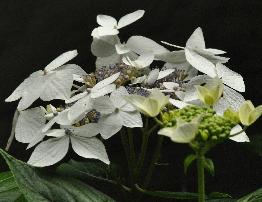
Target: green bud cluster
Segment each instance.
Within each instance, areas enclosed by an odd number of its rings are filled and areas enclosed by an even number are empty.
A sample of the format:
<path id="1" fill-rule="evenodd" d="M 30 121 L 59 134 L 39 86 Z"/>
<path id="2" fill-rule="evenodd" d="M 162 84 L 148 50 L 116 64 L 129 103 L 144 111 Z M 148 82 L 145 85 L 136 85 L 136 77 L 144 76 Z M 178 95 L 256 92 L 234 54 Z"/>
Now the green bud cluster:
<path id="1" fill-rule="evenodd" d="M 201 117 L 200 121 L 197 134 L 195 140 L 199 142 L 204 142 L 209 141 L 214 142 L 218 142 L 224 139 L 228 138 L 229 135 L 231 130 L 236 124 L 234 121 L 227 117 L 216 115 L 216 113 L 213 109 L 206 107 L 202 107 L 190 105 L 181 109 L 177 109 L 171 110 L 167 112 L 162 113 L 162 121 L 165 127 L 169 127 L 176 126 L 177 120 L 180 119 L 187 122 L 190 122 L 198 117 Z"/>
<path id="2" fill-rule="evenodd" d="M 228 138 L 229 135 L 231 130 L 235 125 L 235 123 L 231 120 L 225 117 L 220 116 L 216 115 L 211 115 L 213 116 L 208 115 L 204 115 L 199 126 L 198 130 L 197 139 L 200 141 L 210 141 L 215 142 L 220 141 L 224 139 Z"/>
<path id="3" fill-rule="evenodd" d="M 200 115 L 207 114 L 205 115 L 213 116 L 215 113 L 216 112 L 211 109 L 206 107 L 202 107 L 191 105 L 181 109 L 177 109 L 171 110 L 162 114 L 162 122 L 164 123 L 165 127 L 171 127 L 176 125 L 176 123 L 177 119 L 181 119 L 187 122 L 189 122 L 193 120 L 195 118 Z"/>

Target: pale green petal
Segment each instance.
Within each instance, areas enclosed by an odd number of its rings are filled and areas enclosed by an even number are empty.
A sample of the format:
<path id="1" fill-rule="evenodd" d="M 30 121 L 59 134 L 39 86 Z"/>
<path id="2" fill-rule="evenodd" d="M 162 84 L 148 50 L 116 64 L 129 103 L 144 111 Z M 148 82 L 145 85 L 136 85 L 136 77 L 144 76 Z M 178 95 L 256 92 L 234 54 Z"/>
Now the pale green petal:
<path id="1" fill-rule="evenodd" d="M 261 105 L 257 107 L 250 113 L 249 119 L 249 123 L 251 124 L 255 122 L 262 114 L 262 105 Z"/>
<path id="2" fill-rule="evenodd" d="M 255 109 L 251 101 L 247 100 L 249 101 L 245 101 L 240 107 L 239 112 L 239 117 L 242 124 L 247 126 L 250 125 L 249 116 L 250 118 L 250 113 Z"/>
<path id="3" fill-rule="evenodd" d="M 196 122 L 186 123 L 181 122 L 183 123 L 179 123 L 177 127 L 174 127 L 164 128 L 159 131 L 158 134 L 170 137 L 172 141 L 179 143 L 188 143 L 192 141 L 195 137 L 198 129 L 198 125 L 200 125 Z"/>

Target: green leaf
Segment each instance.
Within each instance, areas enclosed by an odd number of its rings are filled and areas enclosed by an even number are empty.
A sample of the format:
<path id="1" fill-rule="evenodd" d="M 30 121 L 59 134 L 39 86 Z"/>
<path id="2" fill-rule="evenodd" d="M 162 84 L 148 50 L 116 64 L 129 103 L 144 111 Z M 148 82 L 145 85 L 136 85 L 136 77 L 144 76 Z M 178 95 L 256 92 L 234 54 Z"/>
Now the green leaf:
<path id="1" fill-rule="evenodd" d="M 72 160 L 71 159 L 68 163 L 64 163 L 60 165 L 57 169 L 57 173 L 58 172 L 62 174 L 72 176 L 70 175 L 75 175 L 76 177 L 79 175 L 81 175 L 81 177 L 85 175 L 90 175 L 92 176 L 106 178 L 107 174 L 107 171 L 109 166 L 101 162 L 79 162 Z"/>
<path id="2" fill-rule="evenodd" d="M 29 202 L 48 202 L 52 201 L 57 202 L 63 201 L 64 202 L 80 201 L 83 202 L 110 202 L 114 200 L 97 190 L 78 180 L 66 177 L 54 176 L 50 173 L 46 174 L 42 169 L 35 168 L 30 166 L 29 165 L 14 158 L 1 149 L 0 151 L 1 155 L 3 156 L 12 172 L 17 183 L 21 191 Z"/>
<path id="3" fill-rule="evenodd" d="M 214 165 L 214 164 L 212 160 L 213 159 L 205 158 L 205 165 L 204 165 L 206 170 L 207 170 L 213 177 L 215 172 Z"/>
<path id="4" fill-rule="evenodd" d="M 78 162 L 73 160 L 71 160 L 67 163 L 61 164 L 56 170 L 58 174 L 65 176 L 69 176 L 77 178 L 81 180 L 88 179 L 90 179 L 104 182 L 117 185 L 117 184 L 118 183 L 111 179 L 114 179 L 116 174 L 114 173 L 117 168 L 114 164 L 110 166 L 104 163 L 97 161 L 82 162 Z"/>
<path id="5" fill-rule="evenodd" d="M 188 168 L 196 158 L 196 155 L 192 154 L 190 155 L 188 155 L 184 160 L 184 172 L 186 175 Z"/>
<path id="6" fill-rule="evenodd" d="M 9 171 L 5 172 L 0 173 L 0 202 L 11 202 L 18 201 L 16 200 L 20 197 L 22 197 L 22 193 L 20 192 L 16 182 L 14 178 L 12 173 Z"/>
<path id="7" fill-rule="evenodd" d="M 226 193 L 216 192 L 211 192 L 208 196 L 208 198 L 216 199 L 227 198 L 232 198 L 232 196 L 230 196 L 230 195 Z"/>
<path id="8" fill-rule="evenodd" d="M 222 199 L 209 199 L 205 201 L 209 202 L 237 202 L 237 199 L 224 198 Z"/>
<path id="9" fill-rule="evenodd" d="M 140 188 L 138 185 L 135 185 L 136 189 L 142 193 L 148 195 L 156 197 L 172 199 L 185 200 L 190 200 L 199 198 L 197 193 L 185 192 L 178 192 L 162 191 L 151 191 Z"/>
<path id="10" fill-rule="evenodd" d="M 236 201 L 239 202 L 261 202 L 262 200 L 262 188 L 259 189 L 243 197 Z"/>

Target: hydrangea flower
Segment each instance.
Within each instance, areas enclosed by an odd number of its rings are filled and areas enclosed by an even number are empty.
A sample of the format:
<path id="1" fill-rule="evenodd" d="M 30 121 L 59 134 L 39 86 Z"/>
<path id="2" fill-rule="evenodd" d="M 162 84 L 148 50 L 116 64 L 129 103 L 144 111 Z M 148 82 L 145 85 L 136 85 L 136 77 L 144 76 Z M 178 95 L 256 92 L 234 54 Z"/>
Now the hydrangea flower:
<path id="1" fill-rule="evenodd" d="M 229 58 L 222 57 L 216 55 L 224 54 L 225 52 L 221 50 L 213 49 L 207 49 L 205 45 L 205 42 L 202 30 L 199 26 L 192 34 L 189 38 L 186 43 L 186 47 L 177 46 L 166 42 L 161 42 L 163 43 L 172 46 L 184 49 L 185 53 L 186 60 L 195 68 L 201 72 L 202 72 L 213 78 L 217 76 L 215 65 L 217 63 L 223 63 L 227 62 Z"/>
<path id="2" fill-rule="evenodd" d="M 120 18 L 121 19 L 117 22 L 115 18 L 112 17 L 107 15 L 98 15 L 97 18 L 97 22 L 100 26 L 96 28 L 93 30 L 91 35 L 94 37 L 98 38 L 102 36 L 112 35 L 116 35 L 119 33 L 118 29 L 120 29 L 130 24 L 131 24 L 139 19 L 143 16 L 145 11 L 143 10 L 137 10 L 137 11 L 130 13 Z"/>
<path id="3" fill-rule="evenodd" d="M 93 99 L 96 98 L 103 96 L 112 92 L 116 89 L 116 85 L 113 82 L 119 77 L 120 73 L 118 72 L 107 78 L 99 82 L 92 88 L 88 91 L 78 94 L 68 100 L 67 99 L 67 103 L 75 102 L 70 108 L 69 112 L 68 113 L 68 118 L 73 122 L 74 122 L 78 121 L 84 117 L 86 113 L 93 109 Z"/>
<path id="4" fill-rule="evenodd" d="M 82 70 L 79 66 L 75 65 L 63 65 L 78 55 L 75 49 L 74 51 L 69 51 L 61 55 L 55 59 L 44 68 L 44 70 L 40 70 L 33 73 L 18 86 L 15 90 L 5 101 L 7 102 L 11 102 L 22 98 L 19 103 L 17 108 L 21 111 L 29 107 L 34 101 L 40 97 L 44 101 L 49 101 L 55 99 L 60 99 L 64 100 L 69 99 L 71 92 L 71 88 L 73 84 L 73 74 L 84 75 L 86 74 L 84 70 Z"/>
<path id="5" fill-rule="evenodd" d="M 68 151 L 70 142 L 74 151 L 80 156 L 87 158 L 99 159 L 108 165 L 110 163 L 104 146 L 102 142 L 97 138 L 95 137 L 99 132 L 98 128 L 96 123 L 92 123 L 79 127 L 64 126 L 60 129 L 53 129 L 46 132 L 44 136 L 54 137 L 40 143 L 34 150 L 28 162 L 31 165 L 38 167 L 43 167 L 53 165 L 59 161 L 65 156 Z"/>
<path id="6" fill-rule="evenodd" d="M 139 112 L 131 104 L 126 101 L 125 97 L 129 95 L 125 87 L 121 86 L 116 90 L 111 93 L 110 97 L 106 96 L 101 97 L 94 100 L 94 104 L 93 107 L 102 114 L 102 115 L 98 121 L 99 129 L 100 133 L 104 139 L 107 139 L 121 130 L 122 126 L 130 128 L 139 127 L 143 127 L 143 123 L 142 118 Z"/>
<path id="7" fill-rule="evenodd" d="M 154 89 L 148 97 L 146 97 L 138 95 L 130 95 L 126 97 L 126 101 L 127 100 L 139 111 L 144 114 L 148 116 L 153 117 L 157 116 L 166 104 L 169 103 L 169 98 L 162 93 L 161 91 Z"/>

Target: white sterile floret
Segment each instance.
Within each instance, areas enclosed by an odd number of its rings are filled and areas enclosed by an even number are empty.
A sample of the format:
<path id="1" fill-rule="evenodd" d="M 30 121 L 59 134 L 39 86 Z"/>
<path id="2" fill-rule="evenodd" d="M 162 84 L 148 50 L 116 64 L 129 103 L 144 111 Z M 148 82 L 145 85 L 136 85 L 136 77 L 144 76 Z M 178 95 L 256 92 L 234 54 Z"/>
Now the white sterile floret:
<path id="1" fill-rule="evenodd" d="M 216 69 L 218 77 L 222 79 L 223 83 L 232 88 L 240 92 L 245 92 L 245 85 L 243 79 L 243 77 L 239 74 L 238 73 L 233 71 L 224 65 L 220 63 L 217 63 L 216 65 Z"/>
<path id="2" fill-rule="evenodd" d="M 132 51 L 140 55 L 142 55 L 146 53 L 150 53 L 154 55 L 154 60 L 159 60 L 164 61 L 170 63 L 179 64 L 177 63 L 182 63 L 186 61 L 184 51 L 170 51 L 164 47 L 160 45 L 154 41 L 150 39 L 143 36 L 133 36 L 129 38 L 126 44 L 127 47 Z"/>
<path id="3" fill-rule="evenodd" d="M 142 119 L 140 114 L 131 104 L 126 101 L 125 96 L 129 95 L 125 87 L 120 86 L 118 89 L 111 93 L 110 97 L 106 96 L 95 99 L 93 107 L 99 112 L 101 113 L 101 116 L 98 122 L 99 128 L 100 133 L 104 139 L 108 139 L 109 138 L 118 132 L 122 127 L 123 126 L 131 128 L 138 127 L 142 127 L 143 125 Z"/>
<path id="4" fill-rule="evenodd" d="M 37 71 L 33 73 L 18 86 L 15 90 L 5 101 L 7 102 L 11 102 L 22 98 L 19 103 L 17 108 L 21 111 L 27 108 L 36 100 L 40 98 L 44 101 L 49 101 L 55 99 L 60 99 L 65 100 L 69 98 L 71 93 L 71 88 L 73 84 L 73 74 L 86 75 L 85 71 L 81 69 L 81 67 L 72 64 L 64 65 L 67 62 L 77 56 L 77 50 L 67 51 L 69 52 L 64 53 L 55 59 L 42 70 Z"/>
<path id="5" fill-rule="evenodd" d="M 54 137 L 41 143 L 36 147 L 27 163 L 37 167 L 43 167 L 52 165 L 58 162 L 65 156 L 68 151 L 70 142 L 71 142 L 73 150 L 80 156 L 86 158 L 97 159 L 102 161 L 107 164 L 111 163 L 110 162 L 107 155 L 105 147 L 101 141 L 95 137 L 99 132 L 97 123 L 91 123 L 80 127 L 64 126 L 63 128 L 50 130 L 45 133 L 47 136 Z"/>
<path id="6" fill-rule="evenodd" d="M 116 35 L 119 33 L 119 29 L 120 29 L 130 24 L 131 24 L 139 19 L 144 15 L 145 11 L 143 10 L 137 10 L 137 11 L 130 13 L 120 18 L 121 19 L 117 22 L 118 21 L 114 18 L 110 16 L 106 15 L 98 15 L 97 18 L 97 22 L 100 26 L 94 29 L 91 34 L 94 37 L 98 38 L 102 36 L 112 35 Z"/>
<path id="7" fill-rule="evenodd" d="M 88 92 L 86 91 L 75 96 L 66 101 L 68 103 L 75 102 L 70 108 L 69 112 L 68 113 L 68 118 L 73 122 L 79 121 L 80 120 L 84 117 L 86 113 L 93 109 L 93 99 L 96 98 L 103 96 L 112 92 L 116 89 L 116 85 L 112 83 L 120 76 L 120 72 L 118 72 L 103 80 L 99 82 Z"/>
<path id="8" fill-rule="evenodd" d="M 222 57 L 216 55 L 223 54 L 226 52 L 220 50 L 214 49 L 208 49 L 206 48 L 202 30 L 199 26 L 193 33 L 187 41 L 186 43 L 186 47 L 177 46 L 166 42 L 163 42 L 164 44 L 184 49 L 185 53 L 186 60 L 195 68 L 201 72 L 202 72 L 213 78 L 217 76 L 216 71 L 215 64 L 218 63 L 223 63 L 227 62 L 229 58 Z"/>
<path id="9" fill-rule="evenodd" d="M 23 111 L 21 111 L 19 115 L 15 129 L 15 137 L 17 141 L 24 143 L 29 143 L 28 148 L 32 147 L 43 139 L 45 135 L 42 131 L 42 129 L 45 125 L 46 122 L 45 113 L 40 106 L 35 108 L 30 109 Z"/>
<path id="10" fill-rule="evenodd" d="M 174 69 L 168 69 L 159 71 L 159 69 L 157 68 L 152 70 L 151 70 L 148 75 L 145 75 L 137 78 L 132 81 L 133 84 L 143 83 L 148 85 L 152 85 L 153 84 L 158 80 L 162 79 L 166 77 L 175 71 Z"/>

